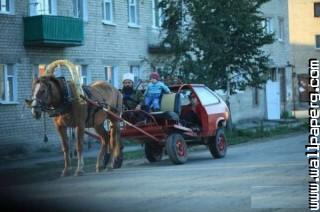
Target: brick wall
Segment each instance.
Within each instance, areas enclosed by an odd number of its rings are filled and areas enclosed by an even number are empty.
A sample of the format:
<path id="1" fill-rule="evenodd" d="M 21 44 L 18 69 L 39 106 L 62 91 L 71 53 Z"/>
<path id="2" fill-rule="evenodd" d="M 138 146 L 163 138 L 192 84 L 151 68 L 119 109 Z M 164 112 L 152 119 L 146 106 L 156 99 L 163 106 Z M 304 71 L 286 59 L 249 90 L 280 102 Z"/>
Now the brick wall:
<path id="1" fill-rule="evenodd" d="M 88 65 L 88 69 L 91 74 L 92 81 L 100 79 L 105 79 L 104 67 L 108 65 L 118 66 L 119 70 L 119 81 L 122 74 L 130 70 L 130 65 L 140 65 L 143 70 L 148 71 L 150 70 L 148 66 L 141 64 L 141 59 L 148 56 L 147 48 L 148 44 L 147 39 L 148 33 L 147 29 L 151 27 L 152 23 L 152 5 L 151 0 L 139 1 L 139 12 L 140 28 L 132 28 L 128 27 L 127 0 L 114 1 L 114 20 L 115 26 L 102 24 L 102 16 L 101 1 L 94 1 L 88 0 L 88 21 L 84 23 L 84 45 L 79 47 L 56 48 L 42 47 L 23 47 L 23 17 L 28 15 L 28 1 L 24 0 L 15 0 L 15 15 L 10 15 L 0 14 L 0 62 L 5 64 L 12 63 L 16 64 L 18 79 L 18 100 L 19 104 L 7 105 L 0 105 L 0 143 L 23 142 L 37 142 L 42 141 L 43 135 L 43 120 L 37 121 L 32 119 L 30 110 L 23 107 L 24 103 L 24 99 L 31 95 L 31 83 L 33 70 L 35 64 L 47 64 L 57 59 L 67 59 L 79 64 L 83 64 Z M 57 0 L 57 15 L 72 16 L 73 12 L 71 1 Z M 52 140 L 57 140 L 54 127 L 51 120 L 47 118 L 49 137 Z"/>

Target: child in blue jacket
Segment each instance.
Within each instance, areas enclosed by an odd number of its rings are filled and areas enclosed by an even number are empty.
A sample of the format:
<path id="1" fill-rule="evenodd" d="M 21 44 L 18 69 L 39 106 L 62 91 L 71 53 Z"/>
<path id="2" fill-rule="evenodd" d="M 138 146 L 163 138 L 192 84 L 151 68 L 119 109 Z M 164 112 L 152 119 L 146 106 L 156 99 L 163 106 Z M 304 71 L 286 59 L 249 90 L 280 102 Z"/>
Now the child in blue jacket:
<path id="1" fill-rule="evenodd" d="M 170 89 L 162 82 L 158 81 L 160 80 L 160 76 L 157 72 L 152 72 L 150 75 L 150 79 L 151 81 L 148 85 L 144 95 L 145 95 L 145 104 L 149 112 L 150 108 L 153 108 L 153 111 L 159 111 L 160 109 L 160 97 L 163 91 L 165 93 L 170 93 Z"/>

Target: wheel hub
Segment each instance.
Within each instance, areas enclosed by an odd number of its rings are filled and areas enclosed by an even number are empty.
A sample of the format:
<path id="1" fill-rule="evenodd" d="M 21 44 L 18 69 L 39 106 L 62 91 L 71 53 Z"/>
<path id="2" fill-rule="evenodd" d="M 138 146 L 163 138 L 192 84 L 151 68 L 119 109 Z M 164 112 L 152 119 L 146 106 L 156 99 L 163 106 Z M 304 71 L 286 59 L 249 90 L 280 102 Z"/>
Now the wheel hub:
<path id="1" fill-rule="evenodd" d="M 218 146 L 219 151 L 224 151 L 225 147 L 225 139 L 223 135 L 220 135 L 218 138 L 217 146 Z"/>
<path id="2" fill-rule="evenodd" d="M 177 153 L 179 157 L 184 157 L 186 154 L 186 148 L 184 144 L 181 140 L 178 140 L 176 143 Z"/>

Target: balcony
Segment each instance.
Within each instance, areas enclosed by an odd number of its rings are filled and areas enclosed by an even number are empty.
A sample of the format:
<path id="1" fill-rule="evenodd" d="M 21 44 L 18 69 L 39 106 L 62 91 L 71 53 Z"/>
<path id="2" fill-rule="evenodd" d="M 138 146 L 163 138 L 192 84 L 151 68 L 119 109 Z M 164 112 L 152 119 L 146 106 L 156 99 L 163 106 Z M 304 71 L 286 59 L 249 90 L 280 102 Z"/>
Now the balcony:
<path id="1" fill-rule="evenodd" d="M 81 19 L 77 18 L 61 16 L 39 15 L 40 16 L 23 17 L 24 25 L 24 46 L 52 46 L 59 47 L 78 46 L 83 45 L 84 30 L 83 26 L 83 22 Z"/>
<path id="2" fill-rule="evenodd" d="M 159 30 L 161 29 L 156 29 L 151 27 L 147 29 L 148 37 L 148 52 L 152 54 L 162 54 L 171 53 L 172 51 L 172 49 L 162 46 L 161 43 L 163 40 L 165 36 L 165 32 L 161 31 Z"/>

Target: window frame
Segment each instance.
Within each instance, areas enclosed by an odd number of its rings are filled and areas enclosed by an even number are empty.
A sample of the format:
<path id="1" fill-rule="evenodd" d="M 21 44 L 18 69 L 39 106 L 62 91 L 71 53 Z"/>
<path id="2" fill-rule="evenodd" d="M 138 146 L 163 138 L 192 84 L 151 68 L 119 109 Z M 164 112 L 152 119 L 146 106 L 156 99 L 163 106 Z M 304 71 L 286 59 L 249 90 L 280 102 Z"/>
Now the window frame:
<path id="1" fill-rule="evenodd" d="M 320 34 L 316 34 L 315 37 L 315 48 L 316 50 L 320 50 Z"/>
<path id="2" fill-rule="evenodd" d="M 130 65 L 130 74 L 131 72 L 134 76 L 134 86 L 138 86 L 137 85 L 142 76 L 142 71 L 140 65 Z M 138 69 L 135 69 L 136 68 Z"/>
<path id="3" fill-rule="evenodd" d="M 320 18 L 320 2 L 314 2 L 314 17 L 316 18 Z M 317 8 L 319 12 L 319 14 L 317 14 L 317 13 Z"/>
<path id="4" fill-rule="evenodd" d="M 74 17 L 79 18 L 85 21 L 88 21 L 88 13 L 87 0 L 73 0 L 73 4 L 74 12 L 73 10 L 74 14 L 73 13 Z M 79 4 L 81 1 L 82 7 L 82 15 L 81 17 L 79 12 L 81 8 L 79 8 Z"/>
<path id="5" fill-rule="evenodd" d="M 163 0 L 152 0 L 152 10 L 153 20 L 152 27 L 157 29 L 162 28 L 163 19 L 163 15 L 162 12 L 163 14 L 162 8 L 160 8 L 158 7 L 159 3 Z M 156 2 L 158 2 L 158 5 L 156 5 Z M 157 22 L 155 21 L 158 21 L 158 25 L 156 24 Z"/>
<path id="6" fill-rule="evenodd" d="M 138 7 L 139 3 L 138 5 L 138 0 L 129 0 L 127 1 L 128 5 L 128 24 L 129 26 L 133 26 L 134 27 L 139 26 L 139 16 L 138 11 L 139 13 Z M 134 6 L 135 10 L 134 8 L 135 15 L 134 13 L 135 22 L 132 22 L 131 17 L 131 12 L 130 7 L 133 6 Z M 130 2 L 133 1 L 134 1 L 134 4 Z"/>
<path id="7" fill-rule="evenodd" d="M 45 15 L 49 15 L 56 16 L 57 14 L 57 0 L 29 0 L 29 16 Z M 39 12 L 38 7 L 39 4 L 44 1 L 48 1 L 46 2 L 50 3 L 50 7 L 48 13 L 45 11 Z M 51 12 L 50 10 L 51 8 Z"/>
<path id="8" fill-rule="evenodd" d="M 118 89 L 120 88 L 119 77 L 119 71 L 118 66 L 108 65 L 106 65 L 105 67 L 104 65 L 105 80 L 108 83 L 112 85 L 116 88 Z"/>
<path id="9" fill-rule="evenodd" d="M 79 69 L 81 84 L 85 85 L 89 85 L 91 82 L 91 74 L 88 68 L 88 65 L 77 65 L 78 69 Z M 87 71 L 86 72 L 86 74 L 83 73 L 83 70 Z M 86 83 L 84 83 L 84 78 L 86 81 Z"/>
<path id="10" fill-rule="evenodd" d="M 284 25 L 285 27 L 284 22 L 284 18 L 280 17 L 278 19 L 278 40 L 280 41 L 284 41 Z"/>
<path id="11" fill-rule="evenodd" d="M 262 21 L 262 26 L 264 29 L 264 33 L 270 35 L 268 34 L 273 34 L 274 32 L 273 22 L 273 18 L 271 17 L 265 17 L 265 20 Z"/>
<path id="12" fill-rule="evenodd" d="M 13 15 L 15 13 L 15 9 L 14 0 L 0 0 L 0 14 Z M 3 12 L 1 4 L 2 1 L 6 2 L 6 8 L 8 8 L 8 10 L 4 10 Z"/>
<path id="13" fill-rule="evenodd" d="M 103 0 L 102 4 L 104 5 L 102 5 L 103 13 L 102 22 L 106 24 L 114 24 L 114 14 L 113 7 L 114 9 L 114 4 L 113 0 Z M 110 5 L 110 20 L 107 20 L 106 17 L 106 4 L 109 3 Z"/>
<path id="14" fill-rule="evenodd" d="M 4 94 L 5 96 L 3 100 L 1 96 L 0 99 L 0 104 L 18 104 L 18 80 L 17 76 L 16 65 L 14 64 L 0 64 L 1 65 L 3 65 L 4 77 L 4 82 L 1 83 L 4 83 Z M 10 100 L 9 82 L 8 77 L 12 78 L 12 84 L 13 82 L 12 89 L 12 100 Z M 11 66 L 12 68 L 13 74 L 11 75 L 8 74 L 8 66 Z"/>

